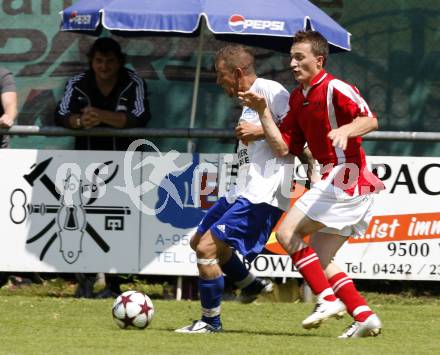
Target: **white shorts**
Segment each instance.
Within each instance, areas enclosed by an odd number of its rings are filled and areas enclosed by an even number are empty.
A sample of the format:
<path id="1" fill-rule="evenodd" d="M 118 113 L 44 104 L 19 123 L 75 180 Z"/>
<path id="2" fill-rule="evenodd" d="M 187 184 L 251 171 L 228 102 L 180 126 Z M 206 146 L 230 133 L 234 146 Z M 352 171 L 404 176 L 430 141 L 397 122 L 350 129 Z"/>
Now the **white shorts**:
<path id="1" fill-rule="evenodd" d="M 374 194 L 350 196 L 340 189 L 331 184 L 321 181 L 316 184 L 299 199 L 295 202 L 294 206 L 301 210 L 306 216 L 327 226 L 323 228 L 319 232 L 332 234 L 336 234 L 347 237 L 352 236 L 361 236 L 365 234 L 373 214 L 372 209 L 374 201 Z"/>

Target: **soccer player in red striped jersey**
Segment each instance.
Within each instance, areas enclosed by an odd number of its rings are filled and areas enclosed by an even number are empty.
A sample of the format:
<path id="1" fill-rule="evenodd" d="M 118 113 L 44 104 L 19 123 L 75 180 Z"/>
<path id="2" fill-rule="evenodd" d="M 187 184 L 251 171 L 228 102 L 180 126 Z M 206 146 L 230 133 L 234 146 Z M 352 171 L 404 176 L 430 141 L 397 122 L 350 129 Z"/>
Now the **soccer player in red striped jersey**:
<path id="1" fill-rule="evenodd" d="M 384 188 L 382 182 L 367 169 L 364 152 L 361 145 L 363 135 L 378 128 L 377 119 L 355 87 L 335 78 L 324 70 L 329 51 L 327 40 L 317 31 L 300 31 L 294 36 L 291 51 L 291 69 L 296 80 L 300 85 L 290 96 L 290 111 L 278 127 L 273 123 L 264 98 L 253 92 L 238 93 L 242 103 L 258 112 L 265 134 L 266 139 L 277 156 L 284 156 L 290 153 L 298 156 L 306 144 L 321 167 L 321 178 L 313 181 L 311 189 L 302 196 L 289 211 L 276 234 L 277 240 L 291 256 L 294 264 L 317 296 L 317 304 L 313 313 L 302 322 L 305 329 L 317 328 L 325 319 L 341 316 L 346 309 L 354 319 L 353 324 L 344 331 L 340 338 L 375 336 L 381 332 L 381 322 L 356 289 L 352 280 L 331 260 L 349 236 L 364 235 L 372 215 L 373 195 Z M 303 239 L 307 235 L 311 235 L 310 245 L 306 244 Z"/>

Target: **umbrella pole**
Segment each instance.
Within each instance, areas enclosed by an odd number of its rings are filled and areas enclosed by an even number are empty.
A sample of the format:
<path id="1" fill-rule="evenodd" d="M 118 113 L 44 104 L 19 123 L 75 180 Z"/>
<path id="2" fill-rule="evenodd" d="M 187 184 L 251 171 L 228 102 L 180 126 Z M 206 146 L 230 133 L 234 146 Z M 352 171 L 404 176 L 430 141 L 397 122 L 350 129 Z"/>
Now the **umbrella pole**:
<path id="1" fill-rule="evenodd" d="M 192 102 L 190 118 L 189 129 L 194 128 L 196 114 L 197 108 L 198 95 L 200 79 L 201 66 L 203 50 L 204 35 L 205 29 L 205 22 L 203 16 L 201 19 L 201 24 L 199 40 L 197 49 L 196 68 L 194 84 Z M 190 153 L 194 152 L 195 148 L 194 144 L 191 138 L 189 138 L 187 144 L 187 151 Z"/>
<path id="2" fill-rule="evenodd" d="M 196 68 L 194 84 L 192 101 L 190 118 L 189 129 L 194 128 L 197 105 L 198 93 L 200 78 L 201 66 L 204 37 L 205 25 L 204 19 L 202 16 L 201 21 L 201 26 L 199 40 L 197 49 Z M 179 275 L 177 279 L 176 292 L 176 300 L 181 300 L 182 294 L 182 283 L 183 277 Z M 195 148 L 194 144 L 191 138 L 189 138 L 187 144 L 187 152 L 192 153 L 194 152 Z"/>

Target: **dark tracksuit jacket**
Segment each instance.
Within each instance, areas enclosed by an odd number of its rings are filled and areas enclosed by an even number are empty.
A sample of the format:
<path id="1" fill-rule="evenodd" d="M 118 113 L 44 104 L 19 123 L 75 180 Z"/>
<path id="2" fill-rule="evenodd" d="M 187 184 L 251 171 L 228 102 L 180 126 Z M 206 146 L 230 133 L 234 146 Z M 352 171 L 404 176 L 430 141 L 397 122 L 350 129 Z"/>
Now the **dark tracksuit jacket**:
<path id="1" fill-rule="evenodd" d="M 107 96 L 103 96 L 98 88 L 93 71 L 89 70 L 74 76 L 70 78 L 66 85 L 63 97 L 57 106 L 55 113 L 55 121 L 57 125 L 68 127 L 68 119 L 71 114 L 76 114 L 81 113 L 81 109 L 90 106 L 105 110 L 116 112 L 124 112 L 127 116 L 127 122 L 125 128 L 145 127 L 151 117 L 147 93 L 147 86 L 144 80 L 134 72 L 125 68 L 121 68 L 118 81 L 111 93 Z M 126 150 L 132 141 L 136 140 L 136 138 L 122 137 L 101 137 L 91 136 L 89 137 L 76 137 L 75 144 L 75 149 L 80 150 Z M 110 127 L 105 124 L 100 124 L 99 127 Z"/>

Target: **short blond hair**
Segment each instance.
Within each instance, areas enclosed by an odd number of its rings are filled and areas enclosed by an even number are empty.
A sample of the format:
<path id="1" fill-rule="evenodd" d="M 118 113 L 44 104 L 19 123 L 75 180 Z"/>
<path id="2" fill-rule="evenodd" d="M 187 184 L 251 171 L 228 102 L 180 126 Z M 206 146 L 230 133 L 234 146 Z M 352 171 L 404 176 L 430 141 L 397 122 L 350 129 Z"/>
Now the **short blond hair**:
<path id="1" fill-rule="evenodd" d="M 236 68 L 240 68 L 247 74 L 255 74 L 255 63 L 254 54 L 251 48 L 241 45 L 228 45 L 218 50 L 215 57 L 215 62 L 217 65 L 220 61 L 224 61 L 226 68 L 231 71 L 235 70 Z"/>

